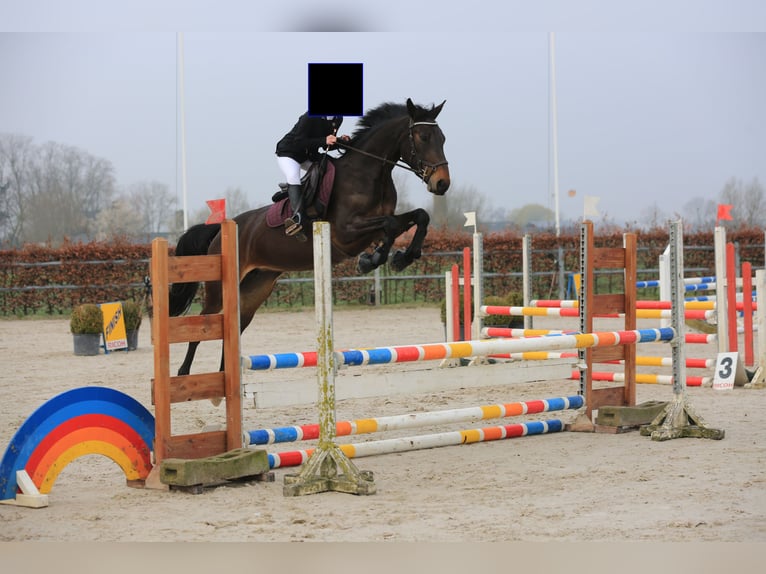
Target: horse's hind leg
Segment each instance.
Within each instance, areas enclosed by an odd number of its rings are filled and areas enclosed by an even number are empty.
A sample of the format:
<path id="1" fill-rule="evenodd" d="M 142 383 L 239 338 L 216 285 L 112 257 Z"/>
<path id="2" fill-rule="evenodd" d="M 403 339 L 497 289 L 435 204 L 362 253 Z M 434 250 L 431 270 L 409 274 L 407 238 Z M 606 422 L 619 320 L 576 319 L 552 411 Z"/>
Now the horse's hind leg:
<path id="1" fill-rule="evenodd" d="M 221 284 L 219 280 L 215 282 L 209 282 L 205 284 L 205 301 L 200 315 L 213 314 L 220 312 L 222 305 Z M 197 349 L 200 343 L 199 341 L 193 341 L 189 343 L 186 355 L 183 362 L 178 371 L 178 375 L 188 375 Z"/>

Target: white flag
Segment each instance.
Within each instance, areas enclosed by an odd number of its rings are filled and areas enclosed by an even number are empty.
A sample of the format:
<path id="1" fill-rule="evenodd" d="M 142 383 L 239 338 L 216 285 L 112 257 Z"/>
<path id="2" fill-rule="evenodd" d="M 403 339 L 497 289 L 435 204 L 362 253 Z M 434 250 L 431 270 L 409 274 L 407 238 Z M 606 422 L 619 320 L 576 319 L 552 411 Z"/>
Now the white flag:
<path id="1" fill-rule="evenodd" d="M 476 214 L 475 210 L 470 212 L 464 212 L 464 217 L 465 215 L 466 220 L 464 224 L 465 227 L 470 226 L 476 226 Z"/>
<path id="2" fill-rule="evenodd" d="M 597 205 L 601 198 L 597 196 L 592 196 L 584 195 L 584 210 L 583 214 L 586 218 L 590 216 L 594 217 L 598 217 L 600 214 Z"/>

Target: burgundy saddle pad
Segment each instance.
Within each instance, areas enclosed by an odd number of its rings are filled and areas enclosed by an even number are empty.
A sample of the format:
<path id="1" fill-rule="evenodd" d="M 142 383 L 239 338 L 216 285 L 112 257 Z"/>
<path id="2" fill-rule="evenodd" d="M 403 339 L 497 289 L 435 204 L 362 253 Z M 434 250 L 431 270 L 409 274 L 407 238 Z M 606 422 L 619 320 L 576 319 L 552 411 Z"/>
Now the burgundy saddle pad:
<path id="1" fill-rule="evenodd" d="M 316 203 L 318 202 L 317 211 L 323 214 L 329 202 L 333 186 L 335 171 L 334 164 L 328 160 L 325 173 L 320 185 Z M 278 227 L 283 225 L 285 219 L 292 216 L 293 212 L 288 198 L 284 198 L 271 206 L 267 212 L 266 219 L 268 227 Z"/>

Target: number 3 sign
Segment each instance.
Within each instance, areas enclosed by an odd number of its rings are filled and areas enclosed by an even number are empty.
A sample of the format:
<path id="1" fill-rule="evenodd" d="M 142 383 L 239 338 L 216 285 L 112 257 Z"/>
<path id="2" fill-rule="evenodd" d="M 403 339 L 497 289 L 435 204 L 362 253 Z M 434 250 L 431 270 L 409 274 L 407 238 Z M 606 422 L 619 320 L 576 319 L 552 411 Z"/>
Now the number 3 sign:
<path id="1" fill-rule="evenodd" d="M 713 388 L 717 390 L 729 390 L 736 386 L 743 386 L 747 381 L 747 375 L 745 374 L 743 366 L 739 359 L 739 355 L 736 351 L 735 352 L 719 353 L 717 359 L 713 384 Z"/>

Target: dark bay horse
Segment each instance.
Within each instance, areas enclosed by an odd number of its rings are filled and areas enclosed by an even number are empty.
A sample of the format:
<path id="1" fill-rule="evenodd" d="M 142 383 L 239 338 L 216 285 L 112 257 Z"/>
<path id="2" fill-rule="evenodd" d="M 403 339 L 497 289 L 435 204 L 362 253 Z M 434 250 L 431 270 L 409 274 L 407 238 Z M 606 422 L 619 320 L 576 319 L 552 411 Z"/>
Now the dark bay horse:
<path id="1" fill-rule="evenodd" d="M 324 218 L 331 224 L 332 263 L 359 255 L 358 271 L 366 273 L 385 263 L 395 239 L 413 226 L 417 226 L 408 248 L 393 255 L 391 266 L 400 271 L 420 256 L 430 217 L 422 208 L 396 215 L 397 194 L 392 178 L 392 170 L 397 165 L 411 170 L 422 179 L 431 193 L 442 196 L 450 186 L 450 176 L 443 149 L 445 137 L 435 120 L 446 102 L 428 108 L 417 106 L 409 98 L 405 105 L 387 103 L 369 111 L 362 117 L 349 142 L 339 142 L 344 149 L 341 157 L 334 159 L 335 173 L 334 185 Z M 302 242 L 285 235 L 283 227 L 269 227 L 265 221 L 269 205 L 233 217 L 238 225 L 240 289 L 240 332 L 249 325 L 256 311 L 272 292 L 277 280 L 285 272 L 313 269 L 313 241 Z M 191 227 L 180 237 L 176 249 L 176 256 L 220 253 L 219 225 L 200 224 Z M 198 288 L 198 283 L 172 284 L 170 291 L 170 315 L 177 316 L 187 311 Z M 208 282 L 201 314 L 219 313 L 222 307 L 220 282 Z M 191 342 L 178 375 L 188 374 L 199 342 Z M 304 228 L 310 235 L 311 225 Z M 374 245 L 372 252 L 364 251 Z"/>

